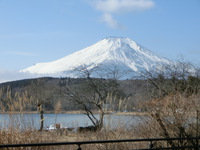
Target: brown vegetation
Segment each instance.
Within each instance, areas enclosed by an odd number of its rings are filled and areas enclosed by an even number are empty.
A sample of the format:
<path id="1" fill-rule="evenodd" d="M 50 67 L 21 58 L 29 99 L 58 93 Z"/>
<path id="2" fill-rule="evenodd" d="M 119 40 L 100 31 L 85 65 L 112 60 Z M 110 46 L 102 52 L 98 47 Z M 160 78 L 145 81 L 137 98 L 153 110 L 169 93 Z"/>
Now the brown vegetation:
<path id="1" fill-rule="evenodd" d="M 194 74 L 194 71 L 192 77 L 190 71 L 191 67 L 185 67 L 189 65 L 181 63 L 179 66 L 175 66 L 167 69 L 170 69 L 160 74 L 156 74 L 148 73 L 149 83 L 154 86 L 151 89 L 152 94 L 151 97 L 153 98 L 151 101 L 141 104 L 141 109 L 145 110 L 149 114 L 149 118 L 146 118 L 146 123 L 137 128 L 138 134 L 144 138 L 181 138 L 198 137 L 200 133 L 199 128 L 199 121 L 200 99 L 200 83 L 199 74 Z M 161 147 L 168 145 L 172 147 L 179 146 L 195 146 L 198 144 L 198 140 L 174 141 L 170 141 L 170 140 L 166 143 L 157 143 L 155 144 L 157 148 Z"/>
<path id="2" fill-rule="evenodd" d="M 36 83 L 30 86 L 22 89 L 18 88 L 12 88 L 12 86 L 3 86 L 0 90 L 0 108 L 2 112 L 6 112 L 17 111 L 21 113 L 27 110 L 32 110 L 36 111 L 38 106 L 41 116 L 43 112 L 49 109 L 57 113 L 67 110 L 77 110 L 85 112 L 87 116 L 91 119 L 94 125 L 86 128 L 78 128 L 85 132 L 61 134 L 62 130 L 48 131 L 42 131 L 43 126 L 41 123 L 40 133 L 36 130 L 30 129 L 21 131 L 21 129 L 16 127 L 12 127 L 0 130 L 0 144 L 30 143 L 62 141 L 77 141 L 102 140 L 144 138 L 156 138 L 199 137 L 200 133 L 199 126 L 200 122 L 199 118 L 200 106 L 200 76 L 199 72 L 191 72 L 191 68 L 190 64 L 184 63 L 180 63 L 173 66 L 166 66 L 163 72 L 145 72 L 140 80 L 132 80 L 120 81 L 112 79 L 94 79 L 90 77 L 89 71 L 85 69 L 87 77 L 83 79 L 71 79 L 67 78 L 63 79 L 46 79 L 31 80 Z M 128 111 L 137 110 L 147 115 L 139 126 L 128 129 L 122 126 L 116 129 L 103 129 L 103 118 L 106 112 Z M 143 148 L 149 147 L 147 143 L 140 144 L 126 143 L 118 144 L 105 144 L 83 145 L 81 149 L 95 149 L 100 150 L 111 149 L 132 149 L 132 147 Z M 156 148 L 161 148 L 167 145 L 172 147 L 177 146 L 195 146 L 199 143 L 195 140 L 177 141 L 169 141 L 167 142 L 158 142 L 153 145 Z M 100 114 L 100 120 L 94 116 L 95 112 Z M 55 147 L 44 147 L 43 149 L 55 149 Z M 69 146 L 68 149 L 76 149 L 76 146 Z M 64 149 L 67 146 L 62 146 L 57 149 Z M 54 82 L 53 86 L 50 84 Z"/>

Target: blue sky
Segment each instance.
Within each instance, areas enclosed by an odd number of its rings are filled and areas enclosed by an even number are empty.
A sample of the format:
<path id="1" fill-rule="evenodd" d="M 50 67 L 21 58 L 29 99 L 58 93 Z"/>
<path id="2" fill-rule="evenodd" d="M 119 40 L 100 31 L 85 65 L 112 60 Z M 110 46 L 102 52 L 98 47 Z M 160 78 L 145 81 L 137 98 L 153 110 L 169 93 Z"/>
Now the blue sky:
<path id="1" fill-rule="evenodd" d="M 0 0 L 0 52 L 1 56 L 0 63 L 0 78 L 5 78 L 6 74 L 23 69 L 39 62 L 47 62 L 55 60 L 91 45 L 106 37 L 112 36 L 121 37 L 128 37 L 161 56 L 171 59 L 178 59 L 182 58 L 199 64 L 200 52 L 200 0 Z"/>

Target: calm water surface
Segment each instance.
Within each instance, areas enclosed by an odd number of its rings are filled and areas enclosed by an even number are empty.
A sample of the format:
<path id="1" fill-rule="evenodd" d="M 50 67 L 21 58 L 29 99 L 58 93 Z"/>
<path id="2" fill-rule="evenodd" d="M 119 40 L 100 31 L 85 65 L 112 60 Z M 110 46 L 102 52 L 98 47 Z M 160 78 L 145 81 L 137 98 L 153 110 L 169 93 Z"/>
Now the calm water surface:
<path id="1" fill-rule="evenodd" d="M 11 114 L 13 115 L 7 114 L 0 114 L 0 128 L 17 127 L 18 127 L 22 129 L 28 129 L 30 128 L 39 129 L 40 125 L 40 115 L 38 114 Z M 69 127 L 88 126 L 93 124 L 85 114 L 44 114 L 44 128 L 52 124 L 59 123 L 63 124 L 65 127 Z M 142 122 L 142 117 L 140 116 L 116 115 L 111 114 L 113 115 L 105 115 L 104 120 L 105 127 L 115 128 L 118 127 L 127 127 L 127 128 L 131 126 L 137 125 Z"/>

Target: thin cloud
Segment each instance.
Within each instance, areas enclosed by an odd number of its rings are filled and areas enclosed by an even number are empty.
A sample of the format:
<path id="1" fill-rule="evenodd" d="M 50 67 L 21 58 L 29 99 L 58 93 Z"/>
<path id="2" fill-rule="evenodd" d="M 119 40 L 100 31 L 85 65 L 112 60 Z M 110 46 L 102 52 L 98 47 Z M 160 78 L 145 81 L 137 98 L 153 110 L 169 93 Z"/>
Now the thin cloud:
<path id="1" fill-rule="evenodd" d="M 10 55 L 24 56 L 35 56 L 37 55 L 31 52 L 17 51 L 7 51 L 9 52 L 5 52 Z"/>
<path id="2" fill-rule="evenodd" d="M 102 16 L 102 21 L 106 23 L 109 27 L 113 28 L 117 28 L 121 29 L 122 27 L 118 21 L 113 18 L 113 14 L 117 15 L 118 14 L 124 14 L 132 12 L 141 11 L 143 11 L 151 8 L 154 7 L 155 4 L 154 4 L 153 0 L 96 0 L 91 2 L 93 7 L 97 10 L 103 13 Z"/>
<path id="3" fill-rule="evenodd" d="M 0 39 L 12 39 L 27 38 L 33 37 L 35 38 L 39 37 L 54 36 L 59 35 L 64 33 L 58 31 L 54 31 L 52 32 L 46 32 L 40 33 L 42 32 L 38 33 L 37 32 L 31 33 L 32 32 L 28 33 L 20 33 L 16 34 L 18 33 L 14 34 L 2 34 L 0 35 Z"/>
<path id="4" fill-rule="evenodd" d="M 154 2 L 151 0 L 97 0 L 95 4 L 95 8 L 100 11 L 102 11 L 104 13 L 125 13 L 135 11 L 140 11 L 152 8 L 154 6 Z"/>
<path id="5" fill-rule="evenodd" d="M 111 14 L 106 13 L 105 15 L 104 13 L 101 19 L 101 21 L 106 23 L 107 25 L 108 26 L 112 28 L 122 29 L 125 27 L 119 23 L 115 20 Z"/>
<path id="6" fill-rule="evenodd" d="M 33 75 L 26 73 L 22 73 L 18 71 L 12 71 L 0 68 L 0 83 L 11 81 L 26 79 L 34 77 Z"/>

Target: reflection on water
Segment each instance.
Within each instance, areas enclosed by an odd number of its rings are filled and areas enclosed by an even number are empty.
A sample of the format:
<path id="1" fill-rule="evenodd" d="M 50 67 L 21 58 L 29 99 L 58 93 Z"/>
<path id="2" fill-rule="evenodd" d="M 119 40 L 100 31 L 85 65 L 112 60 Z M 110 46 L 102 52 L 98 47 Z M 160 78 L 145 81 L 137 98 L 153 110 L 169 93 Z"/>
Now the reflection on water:
<path id="1" fill-rule="evenodd" d="M 30 129 L 28 128 L 35 129 L 39 129 L 40 123 L 40 115 L 38 114 L 0 114 L 0 128 L 17 127 L 21 129 Z M 58 123 L 62 124 L 66 127 L 70 127 L 87 126 L 92 125 L 92 123 L 86 115 L 82 114 L 44 114 L 45 121 L 44 122 L 44 127 L 46 127 L 52 124 Z M 120 127 L 125 127 L 127 128 L 131 126 L 137 125 L 142 122 L 142 117 L 138 116 L 134 116 L 130 115 L 131 116 L 121 115 L 115 115 L 111 114 L 113 115 L 105 115 L 104 120 L 104 125 L 107 129 L 107 127 L 113 128 Z"/>

